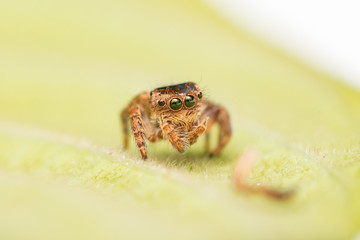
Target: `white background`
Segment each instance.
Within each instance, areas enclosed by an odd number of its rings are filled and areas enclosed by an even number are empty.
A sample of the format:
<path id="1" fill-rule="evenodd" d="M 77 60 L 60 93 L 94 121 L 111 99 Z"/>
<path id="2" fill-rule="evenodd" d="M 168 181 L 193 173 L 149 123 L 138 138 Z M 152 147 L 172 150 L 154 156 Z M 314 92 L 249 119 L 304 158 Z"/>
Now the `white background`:
<path id="1" fill-rule="evenodd" d="M 243 27 L 244 26 L 250 31 L 274 44 L 288 52 L 320 69 L 333 75 L 360 89 L 360 1 L 352 0 L 259 0 L 206 0 L 207 3 L 226 17 Z"/>

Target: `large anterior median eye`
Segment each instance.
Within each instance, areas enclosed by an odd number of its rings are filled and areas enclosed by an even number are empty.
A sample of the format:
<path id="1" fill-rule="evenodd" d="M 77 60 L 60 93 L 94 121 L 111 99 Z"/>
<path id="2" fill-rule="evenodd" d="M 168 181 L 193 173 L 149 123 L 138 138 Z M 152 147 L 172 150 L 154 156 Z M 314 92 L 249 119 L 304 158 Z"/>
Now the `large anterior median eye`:
<path id="1" fill-rule="evenodd" d="M 187 96 L 186 97 L 184 103 L 186 106 L 187 107 L 192 107 L 195 103 L 195 98 L 193 96 L 189 95 Z"/>
<path id="2" fill-rule="evenodd" d="M 176 110 L 180 109 L 182 105 L 182 103 L 180 99 L 176 98 L 175 98 L 171 100 L 170 105 L 171 109 Z"/>

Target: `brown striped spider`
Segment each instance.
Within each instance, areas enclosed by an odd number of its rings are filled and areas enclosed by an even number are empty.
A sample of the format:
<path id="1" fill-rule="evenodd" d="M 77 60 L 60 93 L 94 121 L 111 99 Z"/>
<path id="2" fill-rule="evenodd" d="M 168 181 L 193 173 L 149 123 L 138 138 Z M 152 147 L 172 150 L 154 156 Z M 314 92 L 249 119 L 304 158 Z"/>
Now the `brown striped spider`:
<path id="1" fill-rule="evenodd" d="M 214 156 L 220 153 L 231 137 L 231 130 L 229 114 L 223 107 L 216 105 L 209 101 L 203 99 L 203 94 L 196 84 L 191 82 L 184 83 L 157 88 L 152 91 L 142 93 L 134 98 L 125 109 L 121 112 L 121 120 L 123 125 L 124 141 L 125 149 L 129 144 L 128 119 L 130 117 L 132 132 L 135 138 L 136 143 L 144 160 L 148 158 L 147 148 L 145 138 L 151 142 L 155 142 L 159 140 L 166 139 L 180 152 L 184 152 L 188 147 L 196 142 L 199 136 L 206 132 L 206 152 L 209 148 L 209 138 L 208 133 L 216 121 L 220 126 L 219 143 L 215 150 L 211 152 L 210 156 Z"/>

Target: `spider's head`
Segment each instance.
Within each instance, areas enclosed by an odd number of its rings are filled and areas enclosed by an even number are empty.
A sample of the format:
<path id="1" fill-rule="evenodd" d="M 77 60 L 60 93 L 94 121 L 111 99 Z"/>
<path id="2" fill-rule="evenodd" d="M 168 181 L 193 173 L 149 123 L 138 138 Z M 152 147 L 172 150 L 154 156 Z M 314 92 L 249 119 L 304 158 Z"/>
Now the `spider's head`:
<path id="1" fill-rule="evenodd" d="M 150 92 L 151 105 L 153 109 L 156 114 L 162 117 L 181 116 L 194 115 L 198 114 L 201 108 L 202 104 L 202 98 L 203 96 L 201 91 L 195 83 L 191 82 L 186 82 L 188 83 L 184 83 L 157 88 Z"/>

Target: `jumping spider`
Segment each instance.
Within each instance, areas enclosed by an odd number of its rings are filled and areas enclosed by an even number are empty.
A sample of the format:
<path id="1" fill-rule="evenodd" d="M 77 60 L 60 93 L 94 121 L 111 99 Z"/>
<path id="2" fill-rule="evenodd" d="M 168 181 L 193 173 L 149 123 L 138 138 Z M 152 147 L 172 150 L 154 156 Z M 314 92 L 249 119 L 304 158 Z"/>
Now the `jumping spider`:
<path id="1" fill-rule="evenodd" d="M 147 149 L 144 137 L 152 142 L 163 139 L 168 139 L 171 144 L 180 152 L 184 152 L 188 147 L 196 142 L 199 136 L 210 131 L 214 123 L 218 122 L 220 126 L 219 142 L 217 148 L 211 152 L 210 156 L 214 156 L 220 153 L 231 137 L 231 130 L 229 114 L 223 107 L 216 105 L 209 101 L 203 99 L 203 94 L 196 84 L 191 82 L 184 83 L 157 88 L 152 91 L 143 93 L 135 97 L 121 113 L 124 137 L 124 145 L 126 149 L 129 143 L 128 118 L 130 118 L 132 131 L 137 145 L 144 160 L 148 157 Z M 209 136 L 206 134 L 206 152 L 209 148 Z"/>

